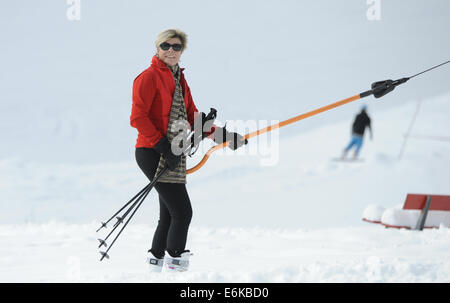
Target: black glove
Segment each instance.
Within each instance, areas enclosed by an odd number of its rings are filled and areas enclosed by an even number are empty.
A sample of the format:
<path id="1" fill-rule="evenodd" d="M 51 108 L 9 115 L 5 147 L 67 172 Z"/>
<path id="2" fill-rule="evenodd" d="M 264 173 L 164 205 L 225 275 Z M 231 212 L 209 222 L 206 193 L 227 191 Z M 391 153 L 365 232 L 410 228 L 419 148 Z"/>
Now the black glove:
<path id="1" fill-rule="evenodd" d="M 235 150 L 243 145 L 248 143 L 248 141 L 246 138 L 245 141 L 243 136 L 235 132 L 228 132 L 225 127 L 217 129 L 216 130 L 214 136 L 214 141 L 219 144 L 220 144 L 227 141 L 231 141 L 229 145 L 228 146 L 230 149 Z"/>
<path id="2" fill-rule="evenodd" d="M 176 155 L 172 152 L 170 143 L 166 136 L 165 136 L 152 148 L 154 149 L 161 154 L 162 154 L 165 160 L 166 164 L 170 170 L 175 170 L 181 161 L 182 157 L 182 155 Z"/>

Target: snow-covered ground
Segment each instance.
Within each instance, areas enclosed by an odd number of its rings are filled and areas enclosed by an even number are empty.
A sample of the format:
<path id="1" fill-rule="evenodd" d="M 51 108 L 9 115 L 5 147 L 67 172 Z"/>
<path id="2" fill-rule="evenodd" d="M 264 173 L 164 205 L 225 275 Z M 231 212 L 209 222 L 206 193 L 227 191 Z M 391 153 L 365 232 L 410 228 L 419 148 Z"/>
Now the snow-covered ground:
<path id="1" fill-rule="evenodd" d="M 374 225 L 357 227 L 312 229 L 304 228 L 294 229 L 272 228 L 227 228 L 191 227 L 189 243 L 194 252 L 189 272 L 183 273 L 150 273 L 144 263 L 145 253 L 154 230 L 147 225 L 132 224 L 111 252 L 111 259 L 99 262 L 100 255 L 96 251 L 97 242 L 95 231 L 97 224 L 70 224 L 51 222 L 43 224 L 1 225 L 1 229 L 0 282 L 233 282 L 450 282 L 450 260 L 450 229 L 426 230 L 422 232 L 403 230 L 384 229 Z"/>
<path id="2" fill-rule="evenodd" d="M 374 141 L 366 140 L 362 152 L 363 162 L 345 163 L 330 161 L 341 153 L 349 138 L 350 121 L 328 124 L 314 130 L 302 131 L 302 122 L 288 127 L 300 129 L 297 135 L 285 137 L 281 128 L 274 152 L 275 166 L 262 166 L 260 160 L 265 157 L 238 153 L 214 154 L 202 169 L 187 178 L 194 214 L 187 246 L 194 254 L 189 272 L 177 275 L 148 273 L 144 261 L 157 220 L 158 210 L 155 193 L 148 196 L 143 206 L 110 252 L 111 259 L 99 262 L 97 237 L 105 237 L 105 231 L 96 233 L 100 220 L 106 219 L 148 182 L 132 159 L 125 162 L 89 164 L 52 164 L 27 161 L 18 157 L 0 159 L 0 185 L 2 202 L 0 206 L 0 282 L 58 281 L 127 282 L 417 282 L 450 282 L 450 230 L 443 225 L 438 229 L 422 231 L 393 230 L 362 222 L 362 214 L 367 205 L 374 204 L 390 207 L 401 205 L 407 193 L 449 194 L 450 165 L 450 142 L 409 138 L 402 159 L 398 157 L 404 137 L 416 108 L 414 101 L 389 110 L 375 110 L 367 100 L 373 121 Z M 449 137 L 450 94 L 422 102 L 412 134 Z M 261 141 L 251 139 L 246 149 Z M 357 112 L 360 102 L 352 106 Z M 194 165 L 198 157 L 187 165 Z M 310 119 L 324 119 L 320 116 Z"/>

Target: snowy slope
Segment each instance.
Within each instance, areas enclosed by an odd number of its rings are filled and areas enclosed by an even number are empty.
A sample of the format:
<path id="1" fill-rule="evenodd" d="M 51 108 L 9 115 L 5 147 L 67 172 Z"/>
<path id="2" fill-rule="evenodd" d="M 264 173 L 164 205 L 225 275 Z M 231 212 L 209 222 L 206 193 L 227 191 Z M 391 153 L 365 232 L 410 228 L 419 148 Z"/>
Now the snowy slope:
<path id="1" fill-rule="evenodd" d="M 402 160 L 397 158 L 417 104 L 410 102 L 390 110 L 372 110 L 369 102 L 369 111 L 373 118 L 374 141 L 367 140 L 362 151 L 363 163 L 334 163 L 331 158 L 339 155 L 348 139 L 351 120 L 327 125 L 311 131 L 302 131 L 302 124 L 287 126 L 300 129 L 297 135 L 284 137 L 282 128 L 279 133 L 279 161 L 273 166 L 260 166 L 261 157 L 236 153 L 214 154 L 201 170 L 188 177 L 188 187 L 193 205 L 194 214 L 187 246 L 194 252 L 191 271 L 177 276 L 165 274 L 157 276 L 148 274 L 143 263 L 157 219 L 157 205 L 154 193 L 149 196 L 141 210 L 111 251 L 111 259 L 100 263 L 96 239 L 105 233 L 95 234 L 99 221 L 107 218 L 147 182 L 133 161 L 90 165 L 57 164 L 53 165 L 25 161 L 17 157 L 0 160 L 0 183 L 2 194 L 0 236 L 0 281 L 103 281 L 250 282 L 351 282 L 449 282 L 450 272 L 448 251 L 450 247 L 449 229 L 442 225 L 440 229 L 420 232 L 387 229 L 361 222 L 362 213 L 367 205 L 376 203 L 388 207 L 402 205 L 407 192 L 448 194 L 450 142 L 409 139 Z M 450 105 L 450 95 L 422 101 L 412 133 L 448 137 Z M 359 103 L 352 105 L 356 113 Z"/>

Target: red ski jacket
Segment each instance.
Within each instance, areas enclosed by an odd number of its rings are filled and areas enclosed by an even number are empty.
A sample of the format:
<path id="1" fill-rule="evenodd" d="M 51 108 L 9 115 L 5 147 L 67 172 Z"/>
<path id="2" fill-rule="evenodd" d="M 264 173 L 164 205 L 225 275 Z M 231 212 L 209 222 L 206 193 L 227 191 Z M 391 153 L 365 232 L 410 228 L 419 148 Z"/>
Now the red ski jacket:
<path id="1" fill-rule="evenodd" d="M 132 108 L 130 119 L 130 125 L 138 130 L 138 136 L 135 148 L 144 147 L 151 148 L 158 143 L 161 138 L 167 134 L 170 113 L 175 87 L 175 82 L 170 68 L 162 61 L 158 57 L 153 56 L 151 66 L 137 76 L 133 83 Z M 193 101 L 189 86 L 188 86 L 183 73 L 184 68 L 181 68 L 180 83 L 182 88 L 188 121 L 192 128 L 194 124 L 194 113 L 198 111 Z"/>

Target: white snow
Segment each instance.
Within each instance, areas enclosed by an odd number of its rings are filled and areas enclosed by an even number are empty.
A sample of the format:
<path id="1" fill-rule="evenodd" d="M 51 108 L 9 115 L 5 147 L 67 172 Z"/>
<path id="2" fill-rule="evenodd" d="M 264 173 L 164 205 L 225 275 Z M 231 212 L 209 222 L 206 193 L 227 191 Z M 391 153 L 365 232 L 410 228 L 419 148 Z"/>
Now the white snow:
<path id="1" fill-rule="evenodd" d="M 415 228 L 419 219 L 421 211 L 419 210 L 408 210 L 402 209 L 388 208 L 383 212 L 380 220 L 382 224 L 389 226 L 400 226 L 404 227 Z M 430 210 L 427 215 L 425 222 L 425 227 L 431 227 L 436 228 L 442 226 L 450 226 L 450 211 L 440 211 Z"/>
<path id="2" fill-rule="evenodd" d="M 386 209 L 380 205 L 372 204 L 368 206 L 367 206 L 363 213 L 362 218 L 373 222 L 380 222 L 383 214 L 384 213 Z"/>
<path id="3" fill-rule="evenodd" d="M 194 250 L 189 271 L 185 273 L 150 273 L 144 263 L 146 249 L 154 230 L 147 225 L 132 224 L 111 252 L 111 259 L 99 262 L 100 257 L 95 248 L 98 243 L 94 231 L 98 226 L 97 222 L 89 224 L 73 224 L 50 222 L 45 224 L 1 225 L 0 230 L 1 240 L 0 281 L 5 282 L 236 282 L 449 282 L 450 263 L 449 250 L 450 229 L 444 228 L 420 232 L 407 230 L 385 229 L 372 225 L 358 227 L 313 229 L 231 228 L 192 227 L 188 241 Z"/>

